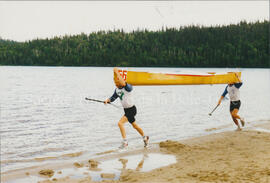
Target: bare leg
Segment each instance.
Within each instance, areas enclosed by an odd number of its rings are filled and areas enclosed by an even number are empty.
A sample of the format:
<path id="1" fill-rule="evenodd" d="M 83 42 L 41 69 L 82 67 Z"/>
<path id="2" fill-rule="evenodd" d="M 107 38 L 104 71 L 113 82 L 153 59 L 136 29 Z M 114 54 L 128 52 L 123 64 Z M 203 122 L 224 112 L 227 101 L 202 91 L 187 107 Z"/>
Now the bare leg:
<path id="1" fill-rule="evenodd" d="M 144 132 L 143 131 L 136 123 L 137 122 L 133 122 L 132 124 L 133 128 L 137 130 L 140 134 L 142 136 L 144 136 Z"/>
<path id="2" fill-rule="evenodd" d="M 243 119 L 237 114 L 239 110 L 238 109 L 234 109 L 231 113 L 232 117 L 236 119 L 236 120 L 239 119 L 243 127 L 245 124 L 245 123 Z"/>
<path id="3" fill-rule="evenodd" d="M 125 117 L 127 116 L 124 116 L 119 120 L 118 125 L 123 139 L 126 139 L 126 134 L 124 126 L 124 122 L 125 123 L 129 120 Z"/>
<path id="4" fill-rule="evenodd" d="M 237 111 L 239 110 L 235 109 L 232 111 L 231 112 L 231 116 L 235 124 L 237 125 L 238 129 L 236 130 L 241 130 L 240 126 L 238 122 L 237 118 L 234 117 L 234 111 L 237 110 Z"/>
<path id="5" fill-rule="evenodd" d="M 238 113 L 238 109 L 234 109 L 231 113 L 233 117 L 237 119 L 241 119 L 241 117 L 236 113 Z"/>
<path id="6" fill-rule="evenodd" d="M 237 130 L 241 130 L 241 128 L 237 120 L 237 119 L 232 117 L 232 118 L 234 122 L 237 126 Z"/>

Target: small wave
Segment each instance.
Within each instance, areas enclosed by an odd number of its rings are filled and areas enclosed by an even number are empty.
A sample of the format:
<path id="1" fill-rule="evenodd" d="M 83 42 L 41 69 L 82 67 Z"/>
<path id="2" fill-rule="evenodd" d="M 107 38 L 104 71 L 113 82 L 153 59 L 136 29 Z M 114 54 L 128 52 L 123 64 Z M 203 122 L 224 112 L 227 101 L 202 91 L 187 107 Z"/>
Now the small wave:
<path id="1" fill-rule="evenodd" d="M 30 119 L 24 120 L 26 119 L 22 120 L 17 120 L 17 122 L 21 123 L 34 122 L 33 120 L 28 120 Z"/>
<path id="2" fill-rule="evenodd" d="M 8 130 L 4 130 L 0 131 L 0 134 L 7 133 L 20 132 L 22 130 L 18 130 L 14 129 L 15 130 L 6 129 Z"/>
<path id="3" fill-rule="evenodd" d="M 116 151 L 117 150 L 108 150 L 108 151 L 97 153 L 95 154 L 98 155 L 102 155 L 109 154 Z"/>
<path id="4" fill-rule="evenodd" d="M 19 160 L 2 160 L 0 161 L 2 165 L 5 164 L 17 163 L 26 162 L 30 162 L 34 160 L 26 159 L 21 159 Z"/>
<path id="5" fill-rule="evenodd" d="M 49 160 L 55 160 L 60 159 L 64 157 L 77 157 L 82 155 L 84 153 L 82 152 L 74 152 L 76 153 L 71 153 L 65 154 L 58 156 L 52 156 L 44 157 L 29 159 L 25 159 L 9 160 L 2 160 L 0 161 L 2 165 L 3 164 L 19 163 L 32 162 L 37 162 Z"/>
<path id="6" fill-rule="evenodd" d="M 75 153 L 71 153 L 62 155 L 61 157 L 77 157 L 82 155 L 84 153 L 82 152 L 79 152 Z"/>

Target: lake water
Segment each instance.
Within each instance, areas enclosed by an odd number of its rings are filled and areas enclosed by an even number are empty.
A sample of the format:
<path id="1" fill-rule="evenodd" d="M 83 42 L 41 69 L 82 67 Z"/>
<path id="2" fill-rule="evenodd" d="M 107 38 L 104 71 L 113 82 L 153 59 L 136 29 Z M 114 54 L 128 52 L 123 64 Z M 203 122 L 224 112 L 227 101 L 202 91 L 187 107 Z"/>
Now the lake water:
<path id="1" fill-rule="evenodd" d="M 120 145 L 121 137 L 117 124 L 123 113 L 123 109 L 118 109 L 110 105 L 86 101 L 83 99 L 86 97 L 104 100 L 113 94 L 114 88 L 112 68 L 90 67 L 17 67 L 0 66 L 1 124 L 1 171 L 3 172 L 35 165 L 37 158 L 56 157 L 64 157 L 68 154 L 82 152 L 88 155 L 115 149 Z M 151 143 L 167 140 L 178 140 L 217 132 L 206 130 L 226 126 L 221 130 L 235 130 L 229 114 L 229 100 L 225 100 L 221 106 L 215 111 L 211 117 L 207 115 L 215 106 L 226 85 L 205 85 L 193 86 L 135 86 L 133 91 L 134 99 L 138 111 L 136 121 L 150 138 Z M 246 120 L 251 123 L 270 119 L 270 69 L 233 69 L 199 68 L 195 69 L 187 68 L 128 68 L 134 70 L 173 72 L 216 72 L 241 71 L 244 84 L 241 88 L 241 95 L 242 105 L 240 109 L 240 115 L 244 116 Z M 130 147 L 143 147 L 141 138 L 131 125 L 126 124 L 127 136 Z M 120 106 L 120 102 L 116 100 L 115 104 Z"/>

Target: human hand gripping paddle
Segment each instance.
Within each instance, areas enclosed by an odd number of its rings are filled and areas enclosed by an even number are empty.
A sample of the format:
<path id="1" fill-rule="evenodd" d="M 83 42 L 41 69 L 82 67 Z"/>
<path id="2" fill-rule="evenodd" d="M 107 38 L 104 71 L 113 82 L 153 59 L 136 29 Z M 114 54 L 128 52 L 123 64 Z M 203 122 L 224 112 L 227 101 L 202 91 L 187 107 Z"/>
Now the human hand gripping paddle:
<path id="1" fill-rule="evenodd" d="M 98 100 L 89 98 L 86 97 L 85 100 L 87 100 L 97 102 L 106 104 L 105 101 Z M 121 107 L 113 104 L 109 102 L 106 102 L 109 104 L 119 109 L 121 108 Z"/>

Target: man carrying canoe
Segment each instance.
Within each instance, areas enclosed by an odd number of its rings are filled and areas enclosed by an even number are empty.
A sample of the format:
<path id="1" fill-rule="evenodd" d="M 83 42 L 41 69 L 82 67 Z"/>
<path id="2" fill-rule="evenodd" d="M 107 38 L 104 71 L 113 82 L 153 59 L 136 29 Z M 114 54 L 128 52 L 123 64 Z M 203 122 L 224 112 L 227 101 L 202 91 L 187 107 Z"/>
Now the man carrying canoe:
<path id="1" fill-rule="evenodd" d="M 116 86 L 116 88 L 113 95 L 109 98 L 104 101 L 105 104 L 115 101 L 118 98 L 120 98 L 121 103 L 124 109 L 125 114 L 121 118 L 118 123 L 123 140 L 122 144 L 121 144 L 120 148 L 124 148 L 128 146 L 128 142 L 126 138 L 126 134 L 125 130 L 124 125 L 127 121 L 132 125 L 134 129 L 136 129 L 143 139 L 144 144 L 145 148 L 148 144 L 149 137 L 144 135 L 144 133 L 142 129 L 138 126 L 135 120 L 135 116 L 137 112 L 136 107 L 133 102 L 132 99 L 132 92 L 133 86 L 125 82 L 125 81 L 120 74 L 117 68 L 114 68 L 114 82 Z"/>
<path id="2" fill-rule="evenodd" d="M 227 85 L 225 89 L 218 102 L 218 105 L 220 105 L 222 100 L 226 95 L 228 93 L 229 93 L 230 101 L 230 111 L 232 118 L 234 122 L 237 126 L 237 130 L 241 130 L 241 128 L 238 122 L 238 118 L 240 121 L 243 128 L 245 124 L 245 122 L 243 118 L 242 118 L 237 114 L 241 105 L 240 97 L 240 93 L 239 89 L 242 85 L 243 84 L 239 78 L 237 74 L 235 74 L 238 80 L 238 82 L 231 83 Z"/>

